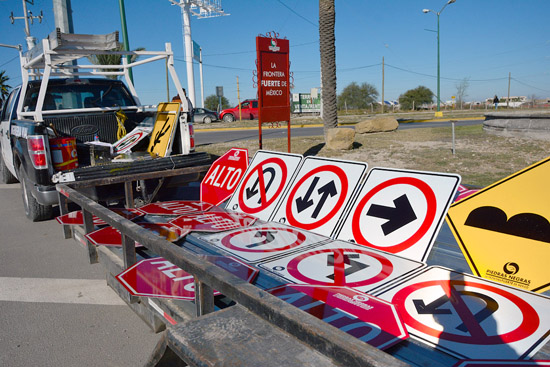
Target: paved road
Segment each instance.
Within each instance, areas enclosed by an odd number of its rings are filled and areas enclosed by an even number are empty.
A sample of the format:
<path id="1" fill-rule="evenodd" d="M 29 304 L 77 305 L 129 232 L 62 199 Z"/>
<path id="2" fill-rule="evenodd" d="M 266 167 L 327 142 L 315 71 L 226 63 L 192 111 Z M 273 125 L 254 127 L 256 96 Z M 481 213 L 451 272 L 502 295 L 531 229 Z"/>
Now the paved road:
<path id="1" fill-rule="evenodd" d="M 251 129 L 249 130 L 227 130 L 219 131 L 197 130 L 195 136 L 197 145 L 204 145 L 225 142 L 230 142 L 242 140 L 258 140 L 258 134 L 257 129 Z M 305 127 L 303 128 L 292 128 L 291 133 L 291 137 L 319 136 L 323 134 L 323 127 Z M 432 122 L 412 123 L 403 123 L 399 125 L 399 129 L 422 128 L 435 127 L 450 126 L 450 122 L 446 121 L 436 121 Z M 262 129 L 263 139 L 276 138 L 286 138 L 286 128 L 274 129 L 266 127 Z M 467 120 L 457 121 L 456 126 L 473 125 L 480 125 L 484 120 Z"/>
<path id="2" fill-rule="evenodd" d="M 0 185 L 0 270 L 0 366 L 20 367 L 35 366 L 143 366 L 161 335 L 154 334 L 138 316 L 132 312 L 106 284 L 103 268 L 101 264 L 89 265 L 83 248 L 74 241 L 63 239 L 60 225 L 54 220 L 32 224 L 24 216 L 19 185 Z"/>

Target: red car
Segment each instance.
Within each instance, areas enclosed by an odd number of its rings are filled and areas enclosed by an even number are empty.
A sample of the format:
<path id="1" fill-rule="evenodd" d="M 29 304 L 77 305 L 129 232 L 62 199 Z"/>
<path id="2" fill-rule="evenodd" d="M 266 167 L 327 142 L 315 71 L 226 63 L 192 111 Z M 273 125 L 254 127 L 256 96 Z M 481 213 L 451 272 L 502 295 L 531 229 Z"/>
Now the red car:
<path id="1" fill-rule="evenodd" d="M 258 100 L 247 99 L 240 103 L 241 109 L 241 119 L 248 119 L 252 120 L 258 118 Z M 239 106 L 228 109 L 222 110 L 219 115 L 219 118 L 226 122 L 232 122 L 239 119 Z"/>

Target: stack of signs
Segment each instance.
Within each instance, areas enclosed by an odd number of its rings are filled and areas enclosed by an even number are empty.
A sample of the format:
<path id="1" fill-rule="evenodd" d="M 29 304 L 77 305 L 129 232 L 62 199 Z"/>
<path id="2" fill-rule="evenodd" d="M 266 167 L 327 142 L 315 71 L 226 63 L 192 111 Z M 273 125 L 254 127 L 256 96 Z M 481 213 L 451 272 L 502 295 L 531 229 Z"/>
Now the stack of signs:
<path id="1" fill-rule="evenodd" d="M 78 225 L 83 226 L 84 222 L 83 218 L 82 211 L 76 211 L 56 217 L 57 222 L 63 225 Z M 124 208 L 111 208 L 110 210 L 123 217 L 129 220 L 133 220 L 146 214 L 139 209 L 131 208 L 128 209 Z M 98 227 L 107 225 L 107 223 L 101 219 L 93 215 L 93 222 L 94 226 Z"/>
<path id="2" fill-rule="evenodd" d="M 195 301 L 194 280 L 194 276 L 184 271 L 178 267 L 161 257 L 143 260 L 135 264 L 116 276 L 117 280 L 133 295 L 137 296 L 178 299 Z M 207 256 L 206 259 L 211 262 L 244 280 L 252 283 L 259 271 L 233 258 L 220 256 Z M 220 293 L 215 291 L 214 296 Z"/>
<path id="3" fill-rule="evenodd" d="M 369 173 L 365 183 L 343 222 L 341 229 L 337 233 L 336 238 L 353 242 L 403 256 L 413 260 L 425 262 L 434 243 L 437 234 L 443 222 L 444 217 L 452 201 L 460 181 L 460 176 L 451 174 L 380 168 L 373 168 Z"/>
<path id="4" fill-rule="evenodd" d="M 213 205 L 202 201 L 189 201 L 175 200 L 171 201 L 168 201 L 151 203 L 143 206 L 138 209 L 147 214 L 158 215 L 182 215 L 199 212 L 207 211 L 214 206 Z"/>
<path id="5" fill-rule="evenodd" d="M 86 234 L 85 236 L 93 245 L 99 245 L 121 247 L 122 245 L 122 237 L 120 231 L 110 226 L 108 226 Z M 139 226 L 146 229 L 167 240 L 167 241 L 174 242 L 187 235 L 190 231 L 179 228 L 170 224 L 158 223 L 135 223 Z M 138 243 L 135 244 L 139 247 L 143 246 Z"/>
<path id="6" fill-rule="evenodd" d="M 337 160 L 314 157 L 306 157 L 302 163 L 290 186 L 289 190 L 280 202 L 271 219 L 277 222 L 286 223 L 295 227 L 312 231 L 327 236 L 333 236 L 339 220 L 360 183 L 367 168 L 367 164 L 358 162 Z"/>
<path id="7" fill-rule="evenodd" d="M 255 217 L 240 213 L 233 213 L 221 211 L 211 211 L 211 212 L 187 214 L 188 215 L 182 215 L 170 221 L 169 223 L 177 227 L 188 231 L 211 232 L 220 232 L 250 226 L 256 221 Z"/>
<path id="8" fill-rule="evenodd" d="M 486 188 L 475 193 L 452 205 L 448 214 L 447 221 L 473 273 L 481 277 L 535 292 L 543 292 L 550 289 L 550 280 L 548 276 L 548 259 L 550 255 L 550 192 L 546 184 L 550 178 L 550 157 L 528 167 Z"/>
<path id="9" fill-rule="evenodd" d="M 395 305 L 411 336 L 455 357 L 465 359 L 529 359 L 550 339 L 550 299 L 546 297 L 440 267 L 428 267 L 423 270 L 375 295 Z"/>
<path id="10" fill-rule="evenodd" d="M 337 328 L 379 349 L 385 349 L 407 338 L 408 334 L 398 315 L 396 308 L 392 304 L 349 288 L 305 285 L 293 284 L 274 288 L 267 290 L 272 294 Z"/>
<path id="11" fill-rule="evenodd" d="M 208 235 L 198 235 L 197 237 L 216 247 L 216 248 L 237 258 L 249 263 L 256 263 L 278 255 L 294 252 L 318 243 L 322 241 L 328 241 L 326 237 L 296 228 L 275 223 L 252 226 L 248 228 L 241 229 Z"/>
<path id="12" fill-rule="evenodd" d="M 327 286 L 349 287 L 362 292 L 371 293 L 392 283 L 424 267 L 423 263 L 344 241 L 330 241 L 305 250 L 259 263 L 259 267 L 282 279 L 286 283 L 292 283 Z"/>
<path id="13" fill-rule="evenodd" d="M 219 205 L 232 195 L 246 170 L 248 166 L 248 152 L 246 149 L 232 148 L 213 163 L 206 174 L 200 186 L 200 200 L 215 205 Z"/>
<path id="14" fill-rule="evenodd" d="M 287 188 L 296 170 L 302 159 L 302 155 L 263 151 L 258 151 L 255 155 L 242 180 L 237 187 L 227 204 L 226 208 L 234 211 L 253 215 L 259 219 L 267 221 Z"/>

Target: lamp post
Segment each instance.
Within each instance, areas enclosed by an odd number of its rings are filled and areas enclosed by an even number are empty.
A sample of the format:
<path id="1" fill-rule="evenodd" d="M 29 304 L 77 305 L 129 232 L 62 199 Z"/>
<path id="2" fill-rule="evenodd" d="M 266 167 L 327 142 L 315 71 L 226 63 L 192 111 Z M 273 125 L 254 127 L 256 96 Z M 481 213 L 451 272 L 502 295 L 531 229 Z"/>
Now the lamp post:
<path id="1" fill-rule="evenodd" d="M 433 10 L 429 9 L 422 9 L 423 13 L 427 13 L 431 12 L 437 15 L 437 20 L 437 109 L 436 116 L 441 116 L 442 114 L 440 111 L 440 36 L 439 29 L 440 31 L 439 22 L 439 17 L 440 15 L 447 5 L 454 3 L 457 0 L 448 0 L 446 4 L 445 4 L 438 13 Z"/>

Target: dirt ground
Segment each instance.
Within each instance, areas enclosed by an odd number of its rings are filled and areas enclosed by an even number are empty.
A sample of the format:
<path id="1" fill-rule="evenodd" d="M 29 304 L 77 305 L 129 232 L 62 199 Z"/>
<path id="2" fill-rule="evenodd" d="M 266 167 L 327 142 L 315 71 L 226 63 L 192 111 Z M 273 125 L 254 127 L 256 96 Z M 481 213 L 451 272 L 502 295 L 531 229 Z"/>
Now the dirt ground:
<path id="1" fill-rule="evenodd" d="M 451 127 L 398 130 L 392 132 L 356 135 L 353 150 L 330 150 L 325 147 L 322 137 L 310 138 L 292 138 L 292 152 L 303 154 L 366 162 L 370 168 L 379 167 L 421 170 L 425 171 L 457 173 L 461 175 L 463 183 L 476 186 L 484 187 L 549 156 L 550 148 L 550 141 L 513 137 L 502 137 L 483 131 L 482 126 L 457 126 L 455 132 L 455 155 L 452 151 L 452 134 Z M 271 139 L 264 141 L 264 150 L 287 151 L 287 139 Z M 219 155 L 233 147 L 236 143 L 209 145 L 197 149 Z M 239 142 L 238 146 L 249 150 L 251 157 L 259 147 L 256 140 Z"/>

